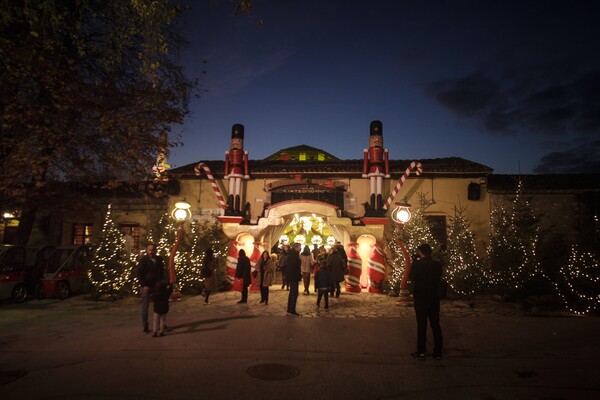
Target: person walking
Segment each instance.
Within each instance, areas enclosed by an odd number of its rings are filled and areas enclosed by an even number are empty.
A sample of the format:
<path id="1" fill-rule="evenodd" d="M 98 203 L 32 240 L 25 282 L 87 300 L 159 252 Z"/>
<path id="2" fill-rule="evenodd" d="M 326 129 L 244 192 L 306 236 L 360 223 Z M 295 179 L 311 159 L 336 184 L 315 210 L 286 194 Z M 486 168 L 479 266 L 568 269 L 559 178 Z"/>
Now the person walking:
<path id="1" fill-rule="evenodd" d="M 438 360 L 442 360 L 442 349 L 443 341 L 442 332 L 440 324 L 440 302 L 438 294 L 438 289 L 442 273 L 442 267 L 440 263 L 431 258 L 432 249 L 429 244 L 423 244 L 417 247 L 419 255 L 418 259 L 414 261 L 410 269 L 409 278 L 413 283 L 413 299 L 417 325 L 417 351 L 411 355 L 420 360 L 424 360 L 426 352 L 426 332 L 428 319 L 432 330 L 434 342 L 433 357 Z"/>
<path id="2" fill-rule="evenodd" d="M 341 289 L 340 282 L 344 281 L 344 263 L 342 258 L 339 253 L 337 248 L 333 246 L 331 254 L 327 257 L 327 266 L 332 276 L 334 284 L 330 292 L 333 297 L 334 293 L 336 298 L 340 297 Z"/>
<path id="3" fill-rule="evenodd" d="M 302 278 L 301 271 L 301 264 L 299 255 L 300 245 L 301 244 L 295 243 L 287 256 L 286 277 L 287 283 L 289 286 L 289 290 L 287 310 L 287 315 L 300 316 L 296 311 L 296 306 L 298 295 L 298 289 L 299 283 Z"/>
<path id="4" fill-rule="evenodd" d="M 304 290 L 303 294 L 308 296 L 309 292 L 311 269 L 314 264 L 314 258 L 310 249 L 308 245 L 305 245 L 301 254 L 300 253 L 301 269 L 302 278 L 304 285 Z"/>
<path id="5" fill-rule="evenodd" d="M 150 297 L 156 286 L 157 282 L 162 281 L 164 273 L 164 262 L 161 256 L 156 254 L 156 245 L 150 242 L 147 246 L 146 253 L 140 260 L 137 267 L 137 277 L 140 285 L 141 299 L 141 311 L 143 327 L 143 332 L 146 333 L 150 332 L 149 328 L 148 317 Z"/>
<path id="6" fill-rule="evenodd" d="M 165 281 L 158 281 L 155 286 L 155 289 L 151 296 L 153 303 L 154 314 L 153 315 L 153 337 L 165 336 L 166 323 L 166 319 L 169 308 L 169 298 L 173 291 L 173 285 L 171 284 L 167 285 Z"/>
<path id="7" fill-rule="evenodd" d="M 209 247 L 205 251 L 201 273 L 204 279 L 205 299 L 204 304 L 206 305 L 210 304 L 209 300 L 210 293 L 216 290 L 216 272 L 218 264 L 218 260 L 214 255 L 213 249 Z"/>
<path id="8" fill-rule="evenodd" d="M 255 283 L 260 288 L 261 298 L 259 303 L 263 303 L 268 306 L 269 296 L 269 286 L 271 286 L 273 282 L 273 276 L 275 269 L 277 254 L 273 253 L 270 257 L 268 251 L 263 251 L 259 263 L 259 267 L 258 272 Z"/>
<path id="9" fill-rule="evenodd" d="M 287 284 L 286 277 L 287 256 L 288 256 L 290 250 L 290 246 L 288 244 L 284 244 L 279 254 L 279 268 L 281 272 L 282 282 L 281 290 L 282 289 L 287 288 L 289 291 L 289 285 Z"/>
<path id="10" fill-rule="evenodd" d="M 235 277 L 243 280 L 242 287 L 242 296 L 240 301 L 238 301 L 238 304 L 243 303 L 247 303 L 248 293 L 248 287 L 251 283 L 251 267 L 249 258 L 247 257 L 244 249 L 240 249 L 238 256 L 238 264 L 237 264 Z"/>
<path id="11" fill-rule="evenodd" d="M 334 284 L 333 279 L 326 265 L 324 265 L 319 267 L 319 269 L 316 273 L 315 280 L 315 287 L 318 288 L 317 307 L 319 309 L 321 300 L 324 296 L 325 305 L 324 308 L 327 310 L 329 307 L 329 303 L 328 299 L 329 297 L 329 293 Z"/>

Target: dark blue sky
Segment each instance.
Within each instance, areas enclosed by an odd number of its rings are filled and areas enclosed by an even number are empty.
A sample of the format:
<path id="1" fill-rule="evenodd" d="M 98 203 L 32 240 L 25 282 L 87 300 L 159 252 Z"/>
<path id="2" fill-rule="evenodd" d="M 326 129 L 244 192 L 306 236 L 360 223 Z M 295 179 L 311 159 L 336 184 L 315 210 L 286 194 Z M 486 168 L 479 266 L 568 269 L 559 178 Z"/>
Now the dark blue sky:
<path id="1" fill-rule="evenodd" d="M 181 56 L 191 76 L 200 76 L 201 97 L 191 103 L 192 114 L 185 123 L 182 139 L 184 146 L 173 151 L 169 162 L 174 166 L 222 158 L 229 145 L 232 124 L 245 124 L 245 147 L 252 159 L 262 159 L 280 149 L 302 144 L 321 148 L 342 159 L 359 159 L 368 143 L 370 122 L 375 119 L 383 121 L 384 144 L 393 159 L 420 159 L 457 156 L 489 166 L 499 173 L 600 172 L 600 45 L 599 1 L 342 1 L 308 0 L 286 1 L 256 0 L 252 15 L 233 15 L 233 5 L 228 1 L 196 1 L 185 15 L 183 28 L 190 45 Z"/>

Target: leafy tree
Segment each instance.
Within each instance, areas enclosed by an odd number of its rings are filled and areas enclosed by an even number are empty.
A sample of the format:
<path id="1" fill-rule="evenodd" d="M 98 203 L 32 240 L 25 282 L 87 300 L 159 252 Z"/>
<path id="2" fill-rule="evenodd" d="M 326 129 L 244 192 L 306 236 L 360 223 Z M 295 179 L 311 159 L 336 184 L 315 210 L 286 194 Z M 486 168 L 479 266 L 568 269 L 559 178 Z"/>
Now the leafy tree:
<path id="1" fill-rule="evenodd" d="M 54 1 L 0 0 L 0 119 L 2 171 L 0 175 L 0 201 L 3 208 L 23 211 L 17 239 L 23 244 L 27 241 L 37 210 L 41 203 L 47 204 L 59 182 L 106 182 L 110 185 L 123 180 L 132 181 L 146 179 L 159 151 L 178 144 L 178 139 L 171 134 L 172 124 L 181 124 L 188 111 L 188 100 L 195 83 L 186 77 L 176 57 L 184 42 L 177 31 L 175 23 L 183 8 L 169 0 L 104 0 Z"/>

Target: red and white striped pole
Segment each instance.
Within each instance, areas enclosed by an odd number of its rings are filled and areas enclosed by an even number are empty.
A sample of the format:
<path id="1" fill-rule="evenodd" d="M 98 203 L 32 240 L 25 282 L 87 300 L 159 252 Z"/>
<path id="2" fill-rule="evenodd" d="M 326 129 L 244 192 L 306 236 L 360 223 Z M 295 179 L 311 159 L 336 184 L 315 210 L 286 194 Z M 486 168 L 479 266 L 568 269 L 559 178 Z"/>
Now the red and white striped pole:
<path id="1" fill-rule="evenodd" d="M 383 291 L 382 284 L 384 280 L 385 276 L 385 269 L 383 253 L 381 244 L 376 243 L 372 245 L 372 251 L 368 261 L 368 273 L 369 281 L 368 292 L 373 293 L 382 293 Z"/>
<path id="2" fill-rule="evenodd" d="M 227 207 L 222 194 L 217 184 L 215 179 L 212 174 L 210 169 L 205 163 L 201 162 L 195 166 L 194 171 L 196 175 L 201 175 L 201 171 L 204 170 L 215 194 L 217 198 L 219 205 L 224 211 Z"/>
<path id="3" fill-rule="evenodd" d="M 348 243 L 349 249 L 347 253 L 348 259 L 348 275 L 346 281 L 346 292 L 352 292 L 357 293 L 361 292 L 360 279 L 362 271 L 362 260 L 357 250 L 358 245 L 355 241 L 350 243 Z"/>
<path id="4" fill-rule="evenodd" d="M 227 257 L 226 266 L 226 277 L 227 281 L 230 285 L 230 290 L 233 290 L 233 284 L 238 261 L 239 254 L 237 246 L 239 242 L 234 241 L 230 243 L 230 249 L 229 253 Z"/>
<path id="5" fill-rule="evenodd" d="M 422 164 L 418 161 L 412 161 L 410 165 L 409 165 L 391 193 L 383 207 L 384 209 L 388 209 L 389 206 L 404 183 L 407 178 L 416 167 L 415 175 L 420 175 L 423 171 Z"/>

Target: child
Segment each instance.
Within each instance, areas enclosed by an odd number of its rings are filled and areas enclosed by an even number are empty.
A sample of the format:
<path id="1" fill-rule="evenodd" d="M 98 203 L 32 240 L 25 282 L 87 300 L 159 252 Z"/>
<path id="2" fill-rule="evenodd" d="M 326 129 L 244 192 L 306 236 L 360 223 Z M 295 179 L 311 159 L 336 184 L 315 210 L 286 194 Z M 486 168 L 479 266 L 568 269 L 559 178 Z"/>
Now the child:
<path id="1" fill-rule="evenodd" d="M 329 308 L 328 300 L 329 292 L 334 286 L 332 275 L 326 266 L 321 266 L 317 272 L 315 278 L 315 285 L 318 289 L 317 308 L 319 308 L 321 299 L 324 295 L 325 303 L 325 309 Z"/>
<path id="2" fill-rule="evenodd" d="M 158 281 L 156 285 L 155 290 L 151 296 L 152 300 L 154 301 L 153 330 L 153 337 L 165 336 L 166 316 L 169 310 L 169 298 L 173 291 L 173 287 L 172 284 L 167 285 L 164 281 Z"/>

